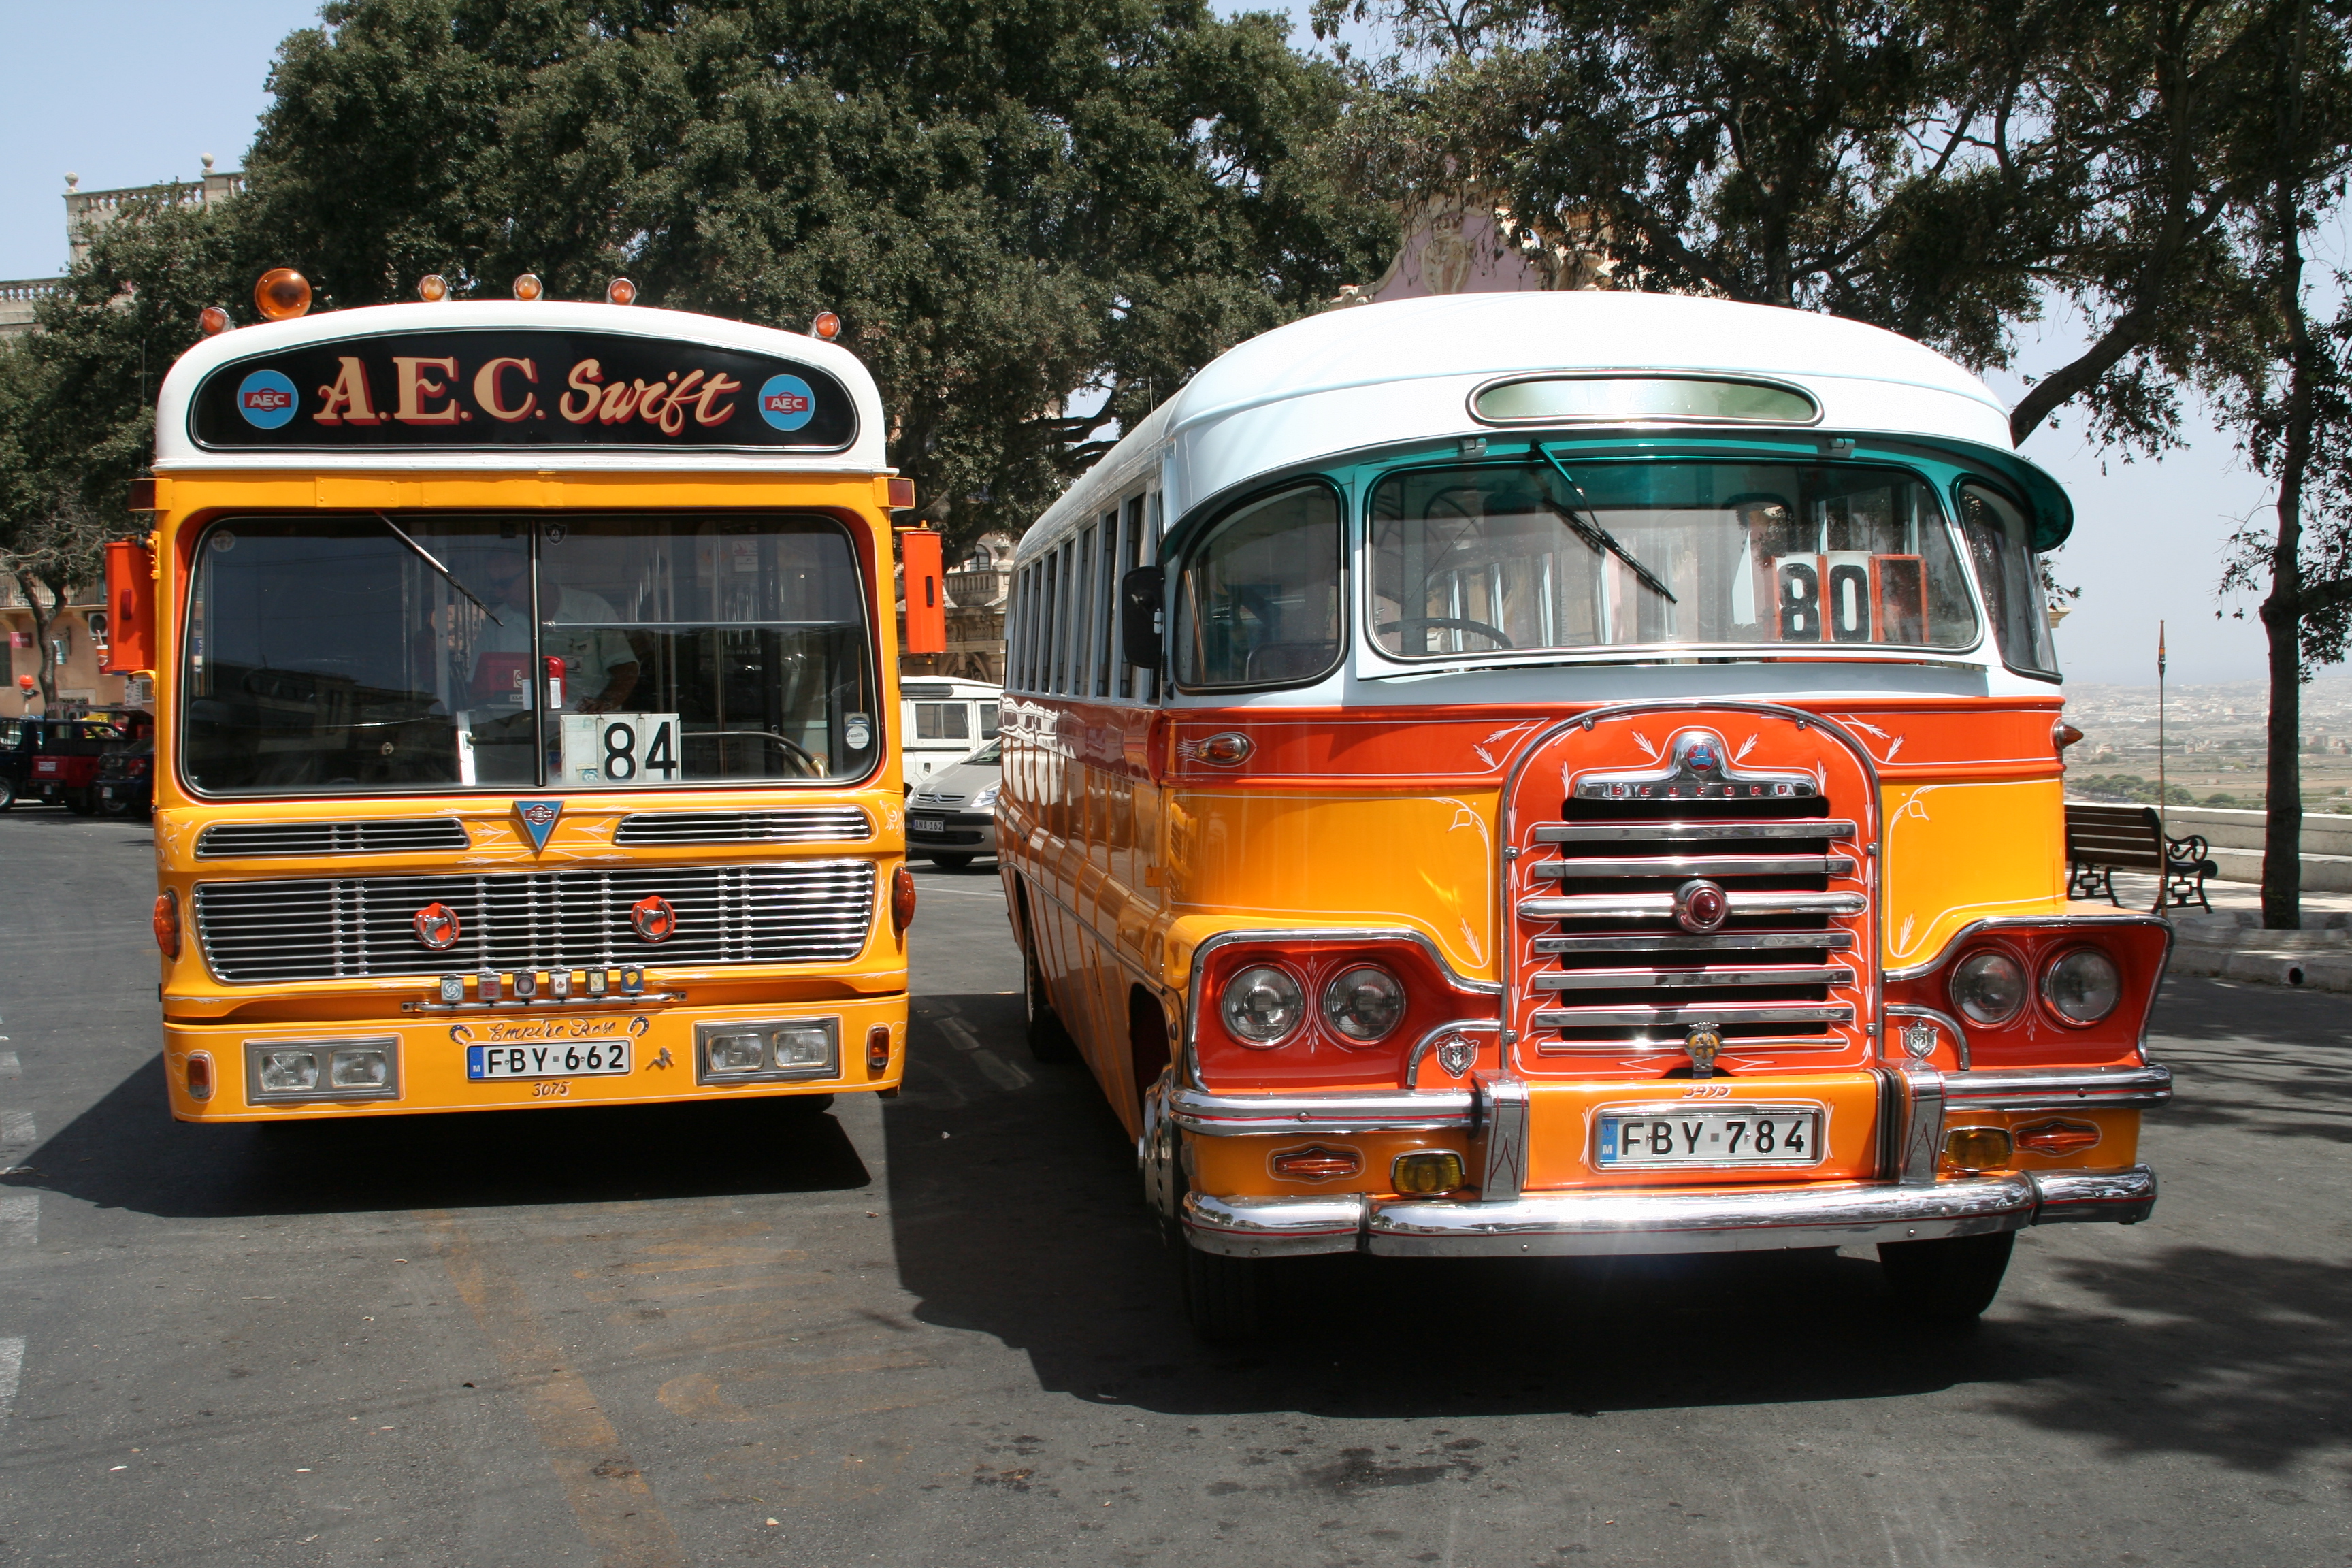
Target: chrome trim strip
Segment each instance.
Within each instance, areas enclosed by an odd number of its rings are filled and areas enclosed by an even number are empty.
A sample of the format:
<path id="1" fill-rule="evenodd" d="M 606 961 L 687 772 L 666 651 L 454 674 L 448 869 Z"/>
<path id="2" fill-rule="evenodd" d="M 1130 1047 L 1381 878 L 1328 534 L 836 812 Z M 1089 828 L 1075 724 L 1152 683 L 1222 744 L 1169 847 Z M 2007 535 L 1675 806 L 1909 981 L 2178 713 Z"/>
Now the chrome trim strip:
<path id="1" fill-rule="evenodd" d="M 1934 958 L 1924 963 L 1899 970 L 1886 970 L 1885 979 L 1890 983 L 1905 983 L 1929 977 L 1951 961 L 1969 939 L 1982 932 L 2018 929 L 2047 931 L 2074 928 L 2128 926 L 2155 926 L 2166 931 L 2168 961 L 2173 932 L 2169 921 L 2152 914 L 2124 912 L 2113 914 L 1991 917 L 1970 921 L 1955 931 Z"/>
<path id="2" fill-rule="evenodd" d="M 1920 1017 L 1935 1022 L 1951 1033 L 1955 1040 L 1958 1067 L 1964 1073 L 1970 1068 L 1970 1047 L 1965 1029 L 1955 1017 L 1932 1008 L 1908 1004 L 1889 1004 L 1885 1010 L 1888 1017 Z M 1882 1031 L 1879 1049 L 1883 1060 L 1896 1061 L 1906 1059 L 1905 1054 L 1890 1047 L 1891 1031 Z"/>
<path id="3" fill-rule="evenodd" d="M 1848 818 L 1820 818 L 1766 821 L 1673 821 L 1538 825 L 1532 837 L 1536 843 L 1606 843 L 1655 840 L 1707 842 L 1764 840 L 1843 839 L 1855 837 L 1858 826 Z"/>
<path id="4" fill-rule="evenodd" d="M 1472 1089 L 1377 1093 L 1349 1091 L 1248 1095 L 1220 1094 L 1178 1084 L 1167 1095 L 1166 1115 L 1177 1125 L 1192 1132 L 1211 1134 L 1307 1131 L 1336 1134 L 1402 1131 L 1468 1130 L 1475 1123 L 1475 1098 Z"/>
<path id="5" fill-rule="evenodd" d="M 1855 944 L 1854 933 L 1843 928 L 1814 931 L 1773 931 L 1722 932 L 1703 935 L 1666 934 L 1541 936 L 1530 939 L 1529 948 L 1535 953 L 1570 954 L 1617 952 L 1750 952 L 1783 949 L 1851 950 Z"/>
<path id="6" fill-rule="evenodd" d="M 1675 911 L 1675 895 L 1666 892 L 1548 896 L 1522 899 L 1517 907 L 1517 918 L 1546 922 L 1571 919 L 1671 919 Z M 1790 914 L 1851 915 L 1861 913 L 1868 907 L 1865 894 L 1727 889 L 1729 915 Z"/>
<path id="7" fill-rule="evenodd" d="M 2157 1109 L 2173 1099 L 2173 1073 L 2168 1066 L 2154 1064 L 2140 1067 L 2085 1068 L 1980 1069 L 1946 1076 L 1944 1082 L 1953 1110 L 2031 1111 L 2077 1109 Z"/>
<path id="8" fill-rule="evenodd" d="M 1933 1238 L 2012 1230 L 2032 1222 L 2034 1185 L 2021 1175 L 1958 1179 L 1927 1187 L 1837 1184 L 1776 1189 L 1608 1191 L 1530 1196 L 1502 1204 L 1376 1198 L 1367 1217 L 1367 1249 L 1388 1256 L 1559 1256 L 1765 1250 Z"/>
<path id="9" fill-rule="evenodd" d="M 1478 1119 L 1483 1131 L 1483 1154 L 1480 1193 L 1481 1202 L 1510 1202 L 1519 1198 L 1527 1172 L 1529 1130 L 1529 1096 L 1527 1082 L 1500 1073 L 1486 1072 L 1477 1075 Z"/>
<path id="10" fill-rule="evenodd" d="M 1615 1053 L 1625 1056 L 1685 1058 L 1685 1047 L 1681 1040 L 1661 1040 L 1629 1037 L 1613 1039 L 1535 1040 L 1536 1053 L 1544 1056 L 1594 1052 Z M 1755 1050 L 1846 1050 L 1849 1043 L 1842 1037 L 1827 1034 L 1811 1037 L 1733 1037 L 1723 1041 L 1722 1057 L 1729 1059 Z"/>
<path id="11" fill-rule="evenodd" d="M 1182 1199 L 1181 1220 L 1189 1243 L 1202 1251 L 1234 1257 L 1291 1256 L 1358 1250 L 1367 1206 L 1364 1194 L 1348 1194 L 1312 1197 L 1219 1197 L 1191 1191 Z"/>
<path id="12" fill-rule="evenodd" d="M 2143 1164 L 2126 1170 L 2100 1172 L 2063 1171 L 2031 1173 L 2037 1201 L 2034 1224 L 2084 1223 L 2136 1224 L 2150 1216 L 2159 1192 L 2153 1169 Z"/>
<path id="13" fill-rule="evenodd" d="M 1533 1026 L 1543 1028 L 1665 1025 L 1822 1022 L 1852 1023 L 1856 1009 L 1845 1004 L 1761 1004 L 1728 1001 L 1679 1005 L 1559 1008 L 1538 1008 L 1532 1016 Z"/>
<path id="14" fill-rule="evenodd" d="M 1756 855 L 1748 857 L 1715 858 L 1682 856 L 1563 858 L 1538 862 L 1530 868 L 1530 875 L 1537 880 L 1561 880 L 1588 878 L 1780 876 L 1852 876 L 1857 865 L 1850 857 L 1832 855 Z"/>
<path id="15" fill-rule="evenodd" d="M 1787 965 L 1759 968 L 1580 970 L 1538 972 L 1533 977 L 1533 990 L 1560 992 L 1589 990 L 1652 989 L 1668 990 L 1769 984 L 1832 985 L 1853 978 L 1852 970 L 1837 966 Z"/>

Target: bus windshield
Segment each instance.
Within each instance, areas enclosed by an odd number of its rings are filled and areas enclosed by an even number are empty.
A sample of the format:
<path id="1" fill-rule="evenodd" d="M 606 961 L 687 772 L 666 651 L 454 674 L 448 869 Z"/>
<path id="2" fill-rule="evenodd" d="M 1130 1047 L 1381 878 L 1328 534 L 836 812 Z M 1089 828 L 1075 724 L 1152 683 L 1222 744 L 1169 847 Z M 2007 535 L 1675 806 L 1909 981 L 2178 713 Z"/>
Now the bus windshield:
<path id="1" fill-rule="evenodd" d="M 1689 460 L 1441 468 L 1391 474 L 1372 496 L 1370 560 L 1373 637 L 1390 657 L 1414 658 L 1489 653 L 1697 645 L 1825 645 L 1959 650 L 1978 643 L 1980 625 L 1944 514 L 1926 480 L 1900 469 L 1874 466 Z"/>
<path id="2" fill-rule="evenodd" d="M 349 516 L 237 516 L 213 523 L 197 543 L 185 641 L 183 768 L 192 788 L 212 795 L 656 787 L 753 781 L 840 781 L 863 775 L 880 754 L 864 588 L 846 530 L 830 519 L 771 513 L 507 516 L 379 512 Z"/>

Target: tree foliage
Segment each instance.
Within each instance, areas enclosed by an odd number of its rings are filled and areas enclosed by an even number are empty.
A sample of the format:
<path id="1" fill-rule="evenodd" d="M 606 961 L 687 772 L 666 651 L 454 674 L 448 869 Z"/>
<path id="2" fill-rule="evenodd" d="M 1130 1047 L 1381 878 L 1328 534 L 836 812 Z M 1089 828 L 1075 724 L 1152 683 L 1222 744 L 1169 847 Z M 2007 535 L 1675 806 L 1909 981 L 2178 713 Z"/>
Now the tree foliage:
<path id="1" fill-rule="evenodd" d="M 2267 91 L 2268 12 L 2250 0 L 2127 0 L 2105 7 L 2047 0 L 1318 0 L 1318 26 L 1378 16 L 1395 26 L 1400 53 L 1359 66 L 1368 101 L 1349 129 L 1359 179 L 1391 193 L 1469 180 L 1497 192 L 1538 226 L 1607 258 L 1617 284 L 1828 310 L 1904 331 L 1981 369 L 2012 363 L 2017 328 L 2063 304 L 2089 326 L 2083 353 L 2034 384 L 2011 417 L 2021 441 L 2064 405 L 2079 405 L 2098 438 L 2154 450 L 2173 439 L 2181 383 L 2224 374 L 2240 350 L 2226 308 L 2242 271 L 2228 224 L 2255 194 L 2242 153 Z"/>

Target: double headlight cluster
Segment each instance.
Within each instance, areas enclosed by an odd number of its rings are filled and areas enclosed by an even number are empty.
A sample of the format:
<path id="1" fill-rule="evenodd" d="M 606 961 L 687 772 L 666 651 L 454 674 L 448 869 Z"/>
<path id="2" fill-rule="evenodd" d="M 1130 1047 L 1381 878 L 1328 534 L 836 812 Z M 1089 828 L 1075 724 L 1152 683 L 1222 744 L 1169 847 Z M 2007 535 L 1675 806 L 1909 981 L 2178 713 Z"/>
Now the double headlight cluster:
<path id="1" fill-rule="evenodd" d="M 783 1081 L 825 1079 L 840 1076 L 837 1018 L 824 1018 L 696 1025 L 697 1081 L 708 1084 L 746 1081 Z"/>
<path id="2" fill-rule="evenodd" d="M 1287 965 L 1258 963 L 1240 970 L 1224 984 L 1219 1001 L 1219 1013 L 1228 1032 L 1244 1046 L 1263 1049 L 1277 1047 L 1297 1036 L 1308 1018 L 1307 984 Z M 1319 1005 L 1323 1020 L 1343 1045 L 1370 1045 L 1387 1037 L 1401 1023 L 1407 1008 L 1404 984 L 1386 968 L 1360 963 L 1342 969 L 1322 986 Z"/>
<path id="3" fill-rule="evenodd" d="M 343 1040 L 251 1040 L 245 1042 L 248 1103 L 392 1099 L 399 1098 L 399 1041 L 392 1037 Z"/>
<path id="4" fill-rule="evenodd" d="M 2042 963 L 2038 989 L 2043 1007 L 2059 1022 L 2078 1027 L 2095 1025 L 2114 1012 L 2123 997 L 2122 975 L 2114 959 L 2100 948 L 2084 945 L 2061 950 Z M 1947 988 L 1956 1009 L 1972 1024 L 1995 1028 L 2016 1021 L 2025 1009 L 2032 993 L 2024 962 L 2002 948 L 1982 948 L 1963 957 L 1953 968 Z"/>

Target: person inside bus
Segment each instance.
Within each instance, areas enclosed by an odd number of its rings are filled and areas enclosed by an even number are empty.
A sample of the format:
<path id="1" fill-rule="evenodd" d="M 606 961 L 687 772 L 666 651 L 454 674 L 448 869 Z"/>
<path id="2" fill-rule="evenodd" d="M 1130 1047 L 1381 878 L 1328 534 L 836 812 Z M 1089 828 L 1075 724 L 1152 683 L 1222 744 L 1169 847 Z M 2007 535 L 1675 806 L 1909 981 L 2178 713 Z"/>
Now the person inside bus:
<path id="1" fill-rule="evenodd" d="M 562 659 L 566 709 L 593 713 L 619 710 L 635 690 L 641 668 L 637 654 L 615 624 L 619 615 L 600 595 L 576 586 L 565 587 L 551 571 L 541 580 L 541 657 Z M 518 551 L 501 551 L 488 562 L 482 577 L 498 620 L 486 619 L 475 637 L 475 688 L 528 690 L 514 684 L 514 672 L 520 668 L 526 682 L 530 654 L 530 565 L 527 555 Z"/>

